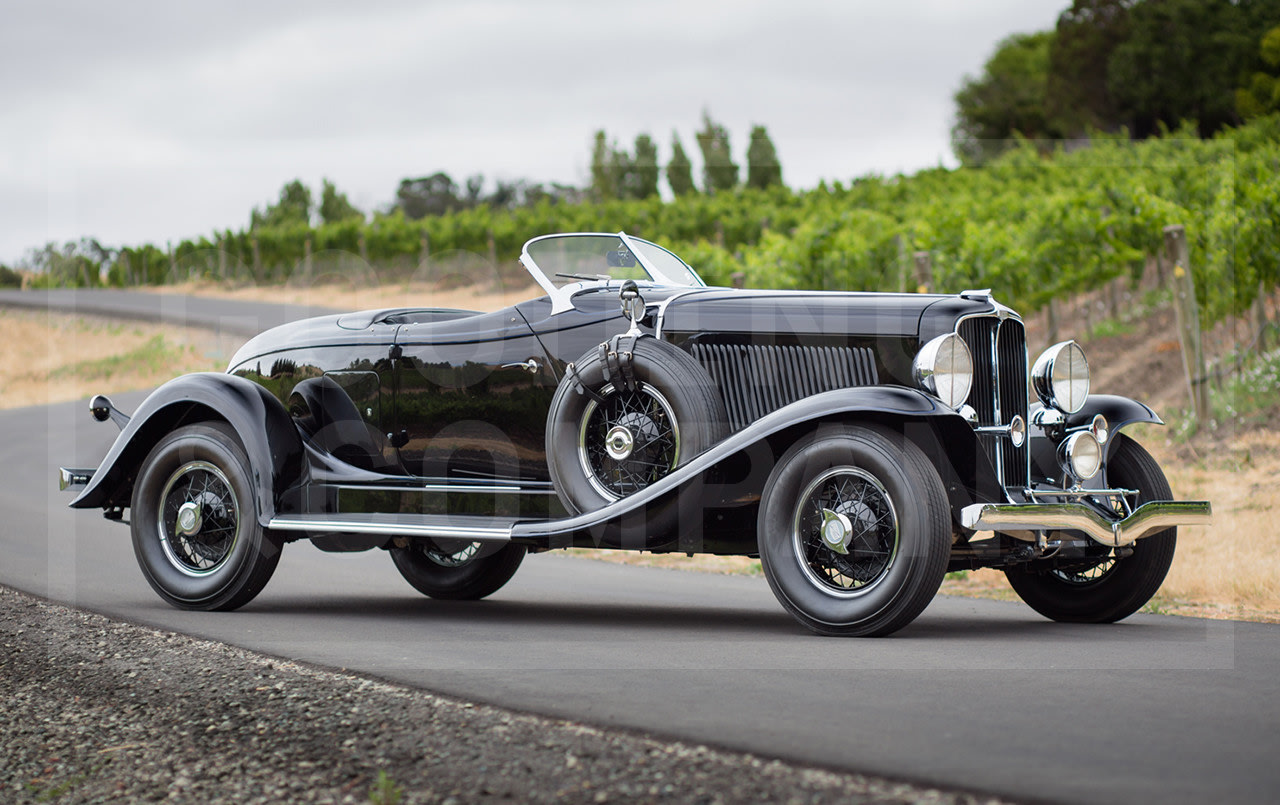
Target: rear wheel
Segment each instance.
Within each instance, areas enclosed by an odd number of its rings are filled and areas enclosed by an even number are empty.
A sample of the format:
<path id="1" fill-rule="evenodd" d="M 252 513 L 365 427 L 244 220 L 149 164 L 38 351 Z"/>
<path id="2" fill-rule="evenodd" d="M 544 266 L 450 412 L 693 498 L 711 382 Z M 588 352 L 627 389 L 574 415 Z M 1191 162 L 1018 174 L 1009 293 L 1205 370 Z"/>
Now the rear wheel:
<path id="1" fill-rule="evenodd" d="M 1093 554 L 1073 563 L 1034 562 L 1009 568 L 1005 572 L 1011 586 L 1024 602 L 1046 617 L 1059 622 L 1106 623 L 1118 621 L 1136 612 L 1155 595 L 1169 570 L 1176 549 L 1176 528 L 1170 528 L 1134 542 L 1131 555 L 1117 559 L 1111 549 L 1098 545 Z M 1138 505 L 1152 501 L 1174 499 L 1169 485 L 1157 462 L 1137 442 L 1120 434 L 1107 462 L 1107 480 L 1110 487 L 1139 490 Z"/>
<path id="2" fill-rule="evenodd" d="M 944 489 L 937 473 L 917 447 L 899 435 L 877 429 L 846 426 L 818 432 L 795 444 L 779 461 L 765 486 L 758 523 L 758 540 L 763 571 L 778 600 L 800 623 L 820 634 L 842 636 L 883 636 L 907 626 L 929 604 L 941 583 L 949 556 L 950 520 Z"/>
<path id="3" fill-rule="evenodd" d="M 197 610 L 235 610 L 252 600 L 268 582 L 280 558 L 280 543 L 269 536 L 260 524 L 249 462 L 233 430 L 222 422 L 208 422 L 183 427 L 162 438 L 144 461 L 131 499 L 131 529 L 135 555 L 147 580 L 160 596 L 178 608 Z"/>
<path id="4" fill-rule="evenodd" d="M 511 544 L 496 546 L 492 543 L 470 542 L 459 540 L 422 540 L 403 548 L 391 549 L 392 559 L 402 576 L 417 590 L 428 597 L 445 600 L 478 600 L 496 592 L 512 578 L 522 561 L 526 552 L 524 546 Z"/>

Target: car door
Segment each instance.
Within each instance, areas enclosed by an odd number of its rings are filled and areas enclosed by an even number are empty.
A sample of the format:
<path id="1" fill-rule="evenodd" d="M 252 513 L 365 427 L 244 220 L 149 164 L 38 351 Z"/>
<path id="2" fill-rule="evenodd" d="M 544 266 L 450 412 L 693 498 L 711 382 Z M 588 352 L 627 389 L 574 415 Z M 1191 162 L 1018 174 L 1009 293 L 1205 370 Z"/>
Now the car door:
<path id="1" fill-rule="evenodd" d="M 392 354 L 395 366 L 395 390 L 393 439 L 404 467 L 411 474 L 458 487 L 469 481 L 482 485 L 499 482 L 541 485 L 548 481 L 544 446 L 546 414 L 557 383 L 550 361 L 522 316 L 511 307 L 501 311 L 445 321 L 406 322 L 398 329 Z"/>

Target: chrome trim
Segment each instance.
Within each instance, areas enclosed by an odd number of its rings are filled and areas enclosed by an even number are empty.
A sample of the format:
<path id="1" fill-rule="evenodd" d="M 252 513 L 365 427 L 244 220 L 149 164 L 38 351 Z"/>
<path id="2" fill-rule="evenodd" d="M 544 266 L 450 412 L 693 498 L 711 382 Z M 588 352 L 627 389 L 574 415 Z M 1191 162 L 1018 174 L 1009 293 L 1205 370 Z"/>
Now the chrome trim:
<path id="1" fill-rule="evenodd" d="M 655 314 L 655 327 L 654 336 L 659 340 L 663 338 L 664 325 L 666 310 L 669 305 L 679 299 L 681 299 L 692 294 L 707 290 L 707 288 L 690 288 L 682 292 L 678 292 L 673 294 L 657 304 L 657 310 Z"/>
<path id="2" fill-rule="evenodd" d="M 1025 490 L 1026 495 L 1034 499 L 1038 497 L 1118 497 L 1134 496 L 1138 494 L 1140 490 L 1115 488 L 1108 488 L 1104 489 L 1075 489 L 1071 490 L 1055 489 L 1031 489 Z"/>
<path id="3" fill-rule="evenodd" d="M 90 482 L 97 469 L 77 469 L 60 467 L 58 471 L 58 482 L 60 491 L 78 491 L 84 489 Z"/>
<path id="4" fill-rule="evenodd" d="M 479 494 L 490 493 L 544 495 L 556 495 L 554 489 L 531 489 L 519 486 L 496 486 L 475 484 L 471 485 L 459 484 L 427 484 L 415 486 L 400 486 L 380 484 L 367 485 L 355 484 L 334 484 L 329 487 L 340 490 L 413 493 L 446 493 Z"/>
<path id="5" fill-rule="evenodd" d="M 271 530 L 301 532 L 322 532 L 439 538 L 453 538 L 474 541 L 510 541 L 511 527 L 456 526 L 398 521 L 381 522 L 372 519 L 364 520 L 341 519 L 339 515 L 329 519 L 304 519 L 286 516 L 271 519 L 267 526 Z"/>
<path id="6" fill-rule="evenodd" d="M 1051 345 L 1038 356 L 1030 371 L 1031 386 L 1044 405 L 1054 408 L 1066 414 L 1073 414 L 1082 409 L 1088 400 L 1090 389 L 1091 373 L 1087 357 L 1082 347 L 1072 339 Z M 1084 365 L 1085 392 L 1077 407 L 1070 409 L 1062 403 L 1054 388 L 1053 376 L 1055 365 L 1061 354 L 1074 346 Z"/>
<path id="7" fill-rule="evenodd" d="M 934 338 L 921 347 L 913 360 L 912 369 L 914 379 L 919 386 L 952 408 L 957 408 L 966 402 L 973 388 L 974 363 L 972 354 L 960 335 L 954 331 Z M 938 358 L 944 347 L 949 347 L 954 356 L 956 343 L 962 349 L 969 366 L 967 385 L 963 394 L 958 401 L 942 398 L 938 391 L 936 379 Z"/>
<path id="8" fill-rule="evenodd" d="M 1125 546 L 1154 532 L 1177 526 L 1199 526 L 1212 524 L 1212 505 L 1206 501 L 1158 501 L 1145 504 L 1123 519 L 1111 522 L 1094 508 L 1082 503 L 979 504 L 963 507 L 960 520 L 964 527 L 976 531 L 997 531 L 1022 539 L 1028 539 L 1017 532 L 1036 532 L 1050 530 L 1079 531 L 1101 544 L 1111 547 Z"/>

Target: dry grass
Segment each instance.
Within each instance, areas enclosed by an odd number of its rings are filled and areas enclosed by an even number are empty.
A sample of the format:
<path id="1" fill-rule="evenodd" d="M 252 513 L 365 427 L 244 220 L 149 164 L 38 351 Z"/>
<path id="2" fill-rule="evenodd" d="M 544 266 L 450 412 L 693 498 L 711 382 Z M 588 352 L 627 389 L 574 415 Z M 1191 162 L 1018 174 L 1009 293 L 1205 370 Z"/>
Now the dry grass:
<path id="1" fill-rule="evenodd" d="M 354 286 L 343 283 L 328 282 L 311 285 L 287 284 L 280 286 L 247 286 L 235 287 L 208 282 L 196 281 L 164 286 L 149 286 L 137 289 L 160 294 L 181 294 L 248 301 L 283 303 L 347 310 L 416 306 L 491 311 L 542 295 L 543 291 L 535 285 L 505 285 L 499 288 L 484 283 L 448 289 L 432 283 L 416 281 L 380 284 L 370 283 Z"/>
<path id="2" fill-rule="evenodd" d="M 120 322 L 105 319 L 0 308 L 0 409 L 85 399 L 96 393 L 109 393 L 152 388 L 184 372 L 225 369 L 226 361 L 237 344 L 218 340 L 207 331 Z"/>

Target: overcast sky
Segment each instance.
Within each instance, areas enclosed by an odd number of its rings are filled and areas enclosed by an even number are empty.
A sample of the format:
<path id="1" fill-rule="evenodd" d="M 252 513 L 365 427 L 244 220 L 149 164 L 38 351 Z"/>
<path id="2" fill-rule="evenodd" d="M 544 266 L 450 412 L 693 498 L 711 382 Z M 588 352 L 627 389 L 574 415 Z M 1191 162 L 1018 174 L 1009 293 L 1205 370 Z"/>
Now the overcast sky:
<path id="1" fill-rule="evenodd" d="M 0 262 L 14 263 L 32 246 L 90 235 L 111 246 L 181 239 L 247 225 L 251 208 L 273 201 L 284 183 L 298 177 L 317 190 L 327 176 L 362 210 L 388 205 L 401 178 L 444 171 L 460 182 L 469 175 L 586 185 L 593 131 L 602 128 L 627 147 L 641 131 L 652 134 L 666 163 L 673 129 L 699 166 L 694 134 L 704 107 L 729 130 L 736 158 L 743 163 L 750 125 L 765 124 L 777 148 L 787 184 L 798 189 L 875 172 L 889 174 L 954 162 L 949 147 L 953 94 L 965 74 L 977 74 L 996 42 L 1012 33 L 1048 29 L 1069 0 L 850 0 L 765 2 L 754 0 L 470 0 L 466 2 L 361 2 L 318 0 L 187 2 L 50 2 L 6 4 L 0 48 Z"/>

